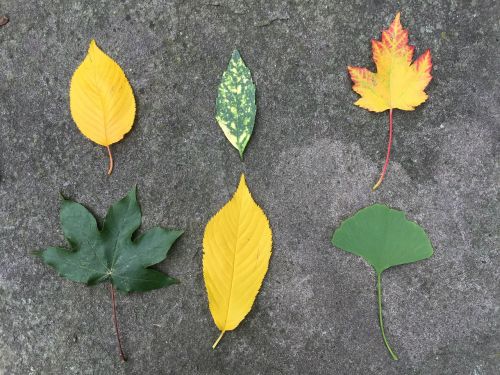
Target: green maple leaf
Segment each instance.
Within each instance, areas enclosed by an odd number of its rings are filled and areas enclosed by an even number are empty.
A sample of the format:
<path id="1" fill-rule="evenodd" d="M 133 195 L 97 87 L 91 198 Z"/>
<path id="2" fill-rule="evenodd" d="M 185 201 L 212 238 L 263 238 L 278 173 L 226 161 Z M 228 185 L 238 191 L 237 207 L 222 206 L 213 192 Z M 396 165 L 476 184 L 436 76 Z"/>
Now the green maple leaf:
<path id="1" fill-rule="evenodd" d="M 54 268 L 62 276 L 73 281 L 94 285 L 102 282 L 109 281 L 118 290 L 125 292 L 150 290 L 168 286 L 179 281 L 158 271 L 147 268 L 164 260 L 172 244 L 181 235 L 182 231 L 157 228 L 151 229 L 132 241 L 132 236 L 141 224 L 141 211 L 136 199 L 136 190 L 134 187 L 125 197 L 113 205 L 108 211 L 102 229 L 98 228 L 95 218 L 83 205 L 63 198 L 60 214 L 60 220 L 64 235 L 71 247 L 71 252 L 64 248 L 50 247 L 38 253 L 44 262 Z"/>
<path id="2" fill-rule="evenodd" d="M 433 253 L 433 249 L 429 239 L 423 229 L 414 222 L 407 220 L 404 213 L 380 204 L 375 204 L 361 210 L 343 222 L 333 235 L 332 244 L 346 251 L 362 257 L 374 268 L 377 276 L 377 286 L 379 317 L 379 322 L 384 342 L 393 359 L 398 360 L 397 356 L 389 345 L 385 335 L 382 314 L 382 299 L 381 276 L 383 271 L 393 266 L 411 263 L 431 257 Z"/>
<path id="3" fill-rule="evenodd" d="M 125 360 L 121 346 L 116 318 L 115 296 L 114 288 L 123 292 L 146 291 L 166 287 L 179 281 L 161 272 L 149 268 L 165 259 L 171 246 L 183 231 L 154 228 L 132 240 L 133 233 L 141 226 L 141 212 L 136 197 L 136 189 L 132 188 L 126 196 L 111 206 L 107 213 L 102 229 L 100 230 L 94 217 L 85 207 L 78 203 L 63 198 L 60 214 L 60 220 L 64 235 L 70 245 L 70 250 L 58 247 L 51 247 L 34 253 L 48 265 L 54 268 L 61 276 L 73 281 L 94 285 L 108 281 L 111 283 L 111 294 L 113 302 L 113 314 L 121 358 Z"/>

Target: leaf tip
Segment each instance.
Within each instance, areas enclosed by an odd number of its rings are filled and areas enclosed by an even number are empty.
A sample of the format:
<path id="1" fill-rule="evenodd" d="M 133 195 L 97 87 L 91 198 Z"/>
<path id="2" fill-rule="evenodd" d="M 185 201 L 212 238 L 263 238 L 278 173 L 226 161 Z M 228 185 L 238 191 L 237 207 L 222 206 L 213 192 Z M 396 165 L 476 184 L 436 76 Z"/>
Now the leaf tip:
<path id="1" fill-rule="evenodd" d="M 95 39 L 92 38 L 89 44 L 89 52 L 94 49 L 97 48 L 98 48 L 96 43 Z"/>
<path id="2" fill-rule="evenodd" d="M 239 185 L 238 188 L 240 187 L 247 186 L 246 183 L 246 179 L 244 174 L 242 173 L 240 177 Z"/>
<path id="3" fill-rule="evenodd" d="M 131 198 L 135 200 L 136 200 L 137 192 L 137 183 L 136 185 L 135 183 L 129 191 L 127 195 Z"/>
<path id="4" fill-rule="evenodd" d="M 395 25 L 399 24 L 400 26 L 401 24 L 400 19 L 401 13 L 402 12 L 398 11 L 395 16 L 393 23 Z"/>
<path id="5" fill-rule="evenodd" d="M 349 76 L 353 84 L 356 85 L 359 81 L 361 68 L 354 66 L 350 66 L 350 64 L 347 68 Z"/>
<path id="6" fill-rule="evenodd" d="M 400 33 L 403 29 L 400 19 L 400 12 L 397 12 L 395 16 L 393 22 L 392 22 L 387 30 L 390 34 L 396 34 Z"/>
<path id="7" fill-rule="evenodd" d="M 179 279 L 171 277 L 169 277 L 170 281 L 169 279 L 169 285 L 181 284 L 181 281 Z"/>
<path id="8" fill-rule="evenodd" d="M 232 53 L 232 59 L 237 59 L 241 58 L 240 52 L 236 49 L 234 49 Z"/>

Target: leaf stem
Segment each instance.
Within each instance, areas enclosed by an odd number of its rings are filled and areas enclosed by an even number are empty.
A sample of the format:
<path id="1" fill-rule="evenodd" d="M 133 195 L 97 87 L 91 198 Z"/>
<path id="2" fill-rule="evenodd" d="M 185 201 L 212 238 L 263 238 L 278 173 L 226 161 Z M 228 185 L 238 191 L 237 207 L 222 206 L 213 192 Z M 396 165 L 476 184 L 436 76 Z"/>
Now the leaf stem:
<path id="1" fill-rule="evenodd" d="M 388 350 L 393 360 L 398 360 L 398 356 L 395 354 L 391 348 L 385 335 L 383 320 L 382 311 L 382 298 L 381 277 L 381 273 L 377 272 L 377 284 L 378 304 L 378 308 L 379 322 L 382 335 L 384 343 Z"/>
<path id="2" fill-rule="evenodd" d="M 225 332 L 226 331 L 222 331 L 219 336 L 215 342 L 212 347 L 212 349 L 215 349 L 218 344 L 222 338 Z"/>
<path id="3" fill-rule="evenodd" d="M 112 284 L 110 284 L 111 295 L 112 305 L 112 316 L 116 335 L 120 357 L 122 361 L 123 362 L 127 361 L 127 359 L 123 351 L 122 346 L 118 322 L 116 314 L 116 305 L 115 290 Z"/>
<path id="4" fill-rule="evenodd" d="M 379 179 L 376 184 L 372 187 L 372 191 L 375 191 L 381 184 L 385 176 L 386 172 L 389 162 L 391 149 L 393 134 L 393 110 L 391 107 L 389 114 L 389 137 L 385 162 Z"/>
<path id="5" fill-rule="evenodd" d="M 113 168 L 113 159 L 111 151 L 109 144 L 108 146 L 106 146 L 108 153 L 109 159 L 109 163 L 108 174 L 109 176 L 112 172 Z"/>

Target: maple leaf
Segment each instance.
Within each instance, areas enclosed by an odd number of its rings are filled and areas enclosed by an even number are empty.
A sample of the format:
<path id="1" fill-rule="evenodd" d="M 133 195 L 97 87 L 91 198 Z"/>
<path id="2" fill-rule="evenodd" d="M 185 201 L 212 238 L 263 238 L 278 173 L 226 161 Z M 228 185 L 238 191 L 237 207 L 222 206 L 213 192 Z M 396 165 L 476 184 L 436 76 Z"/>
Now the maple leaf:
<path id="1" fill-rule="evenodd" d="M 361 96 L 354 104 L 371 111 L 378 112 L 389 110 L 389 139 L 386 160 L 380 178 L 371 190 L 377 189 L 383 181 L 389 161 L 392 141 L 393 109 L 413 110 L 427 99 L 427 95 L 424 90 L 432 78 L 430 73 L 432 66 L 430 50 L 426 51 L 412 63 L 414 51 L 414 46 L 408 45 L 408 31 L 403 28 L 400 21 L 400 13 L 397 14 L 389 29 L 383 31 L 381 40 L 372 40 L 373 59 L 376 66 L 376 73 L 372 72 L 365 68 L 348 66 L 348 70 L 353 83 L 353 90 Z"/>
<path id="2" fill-rule="evenodd" d="M 58 247 L 50 247 L 44 250 L 36 252 L 46 264 L 54 268 L 59 275 L 73 281 L 94 285 L 107 281 L 111 282 L 111 294 L 113 306 L 113 318 L 115 325 L 121 358 L 125 360 L 121 346 L 116 318 L 115 295 L 115 288 L 126 293 L 136 291 L 146 291 L 166 287 L 179 281 L 161 272 L 149 268 L 165 259 L 171 246 L 183 231 L 154 228 L 144 233 L 132 240 L 133 233 L 141 226 L 141 212 L 136 197 L 136 191 L 134 187 L 124 198 L 112 205 L 107 214 L 101 231 L 94 217 L 85 207 L 78 203 L 63 198 L 60 214 L 60 220 L 64 235 L 70 245 L 71 250 Z"/>

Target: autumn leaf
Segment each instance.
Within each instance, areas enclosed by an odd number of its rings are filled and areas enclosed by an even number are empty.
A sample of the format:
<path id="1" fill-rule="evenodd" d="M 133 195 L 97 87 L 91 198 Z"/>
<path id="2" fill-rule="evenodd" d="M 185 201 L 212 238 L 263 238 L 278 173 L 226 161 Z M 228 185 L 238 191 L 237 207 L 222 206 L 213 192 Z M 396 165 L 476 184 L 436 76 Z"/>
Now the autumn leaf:
<path id="1" fill-rule="evenodd" d="M 82 204 L 63 198 L 60 214 L 60 221 L 64 235 L 70 245 L 70 250 L 58 247 L 51 247 L 35 253 L 48 265 L 54 268 L 59 275 L 70 280 L 90 285 L 94 285 L 105 282 L 110 283 L 114 322 L 118 341 L 119 350 L 121 358 L 125 360 L 121 344 L 116 317 L 115 294 L 115 288 L 121 292 L 147 291 L 164 287 L 177 283 L 178 281 L 161 272 L 149 268 L 165 259 L 172 244 L 181 235 L 182 231 L 157 228 L 151 229 L 132 240 L 132 236 L 141 225 L 141 211 L 136 199 L 136 190 L 134 187 L 124 198 L 112 205 L 107 214 L 103 226 L 100 230 L 94 217 Z"/>
<path id="2" fill-rule="evenodd" d="M 251 73 L 243 61 L 238 51 L 235 50 L 228 65 L 227 69 L 224 73 L 218 89 L 218 95 L 216 103 L 216 118 L 219 125 L 230 142 L 239 152 L 241 158 L 243 158 L 243 153 L 253 131 L 256 113 L 255 94 L 255 86 L 252 80 Z"/>
<path id="3" fill-rule="evenodd" d="M 412 110 L 426 100 L 428 96 L 424 91 L 432 77 L 430 73 L 432 66 L 430 50 L 426 51 L 412 63 L 414 50 L 414 46 L 408 45 L 408 31 L 403 28 L 400 22 L 400 13 L 397 14 L 389 29 L 383 31 L 381 40 L 372 40 L 373 59 L 376 66 L 376 72 L 374 73 L 365 68 L 348 66 L 348 70 L 353 83 L 353 90 L 361 96 L 354 104 L 371 111 L 378 112 L 389 110 L 389 139 L 386 160 L 379 179 L 371 190 L 376 190 L 384 179 L 389 161 L 392 142 L 393 126 L 393 109 Z"/>
<path id="4" fill-rule="evenodd" d="M 208 296 L 210 310 L 215 323 L 221 332 L 213 347 L 217 346 L 225 332 L 235 329 L 249 312 L 258 293 L 267 270 L 271 254 L 272 242 L 272 234 L 268 220 L 262 209 L 255 203 L 246 184 L 244 175 L 242 175 L 237 191 L 232 198 L 208 223 L 205 230 L 203 241 L 203 273 Z"/>
<path id="5" fill-rule="evenodd" d="M 87 56 L 72 76 L 70 91 L 70 106 L 72 117 L 82 134 L 94 142 L 107 148 L 109 159 L 108 175 L 112 173 L 113 161 L 110 145 L 120 141 L 131 129 L 134 121 L 136 108 L 132 89 L 123 71 L 117 63 L 100 49 L 92 39 Z"/>
<path id="6" fill-rule="evenodd" d="M 353 254 L 363 257 L 375 270 L 377 277 L 377 285 L 379 321 L 381 331 L 384 342 L 393 359 L 399 359 L 390 346 L 385 335 L 382 313 L 382 300 L 381 275 L 383 271 L 393 266 L 411 263 L 431 257 L 433 253 L 432 245 L 423 229 L 415 223 L 406 219 L 404 213 L 380 204 L 375 204 L 359 211 L 352 217 L 344 221 L 334 233 L 332 240 L 333 245 Z"/>

